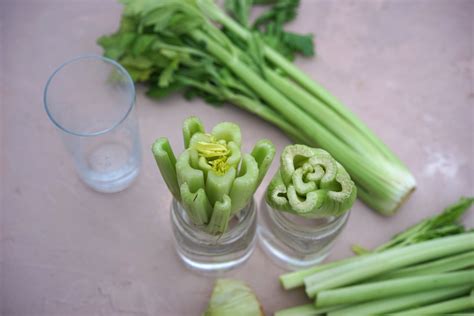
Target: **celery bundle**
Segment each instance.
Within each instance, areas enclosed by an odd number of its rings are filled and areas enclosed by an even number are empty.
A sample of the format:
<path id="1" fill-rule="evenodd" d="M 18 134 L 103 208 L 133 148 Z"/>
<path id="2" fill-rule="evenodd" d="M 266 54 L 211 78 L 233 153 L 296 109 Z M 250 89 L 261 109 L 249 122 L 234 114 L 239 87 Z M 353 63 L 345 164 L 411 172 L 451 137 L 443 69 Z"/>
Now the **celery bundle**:
<path id="1" fill-rule="evenodd" d="M 241 134 L 239 126 L 233 123 L 225 122 L 218 124 L 213 128 L 211 133 L 206 133 L 201 121 L 196 117 L 191 117 L 184 121 L 183 132 L 185 151 L 176 159 L 167 138 L 158 138 L 153 145 L 152 150 L 159 169 L 171 193 L 183 206 L 192 222 L 196 225 L 204 227 L 211 234 L 216 235 L 224 233 L 227 229 L 229 220 L 239 211 L 247 205 L 266 173 L 275 155 L 275 148 L 269 140 L 260 140 L 255 146 L 251 154 L 242 154 L 240 149 L 241 145 Z"/>
<path id="2" fill-rule="evenodd" d="M 266 192 L 266 202 L 276 210 L 288 212 L 305 217 L 312 217 L 339 216 L 351 208 L 355 200 L 357 191 L 353 182 L 343 166 L 336 161 L 330 154 L 321 149 L 311 148 L 304 145 L 289 145 L 284 149 L 280 159 L 280 166 L 269 185 Z"/>
<path id="3" fill-rule="evenodd" d="M 358 196 L 381 214 L 392 215 L 401 204 L 415 188 L 415 180 L 403 163 L 347 108 L 322 87 L 311 79 L 286 58 L 296 52 L 311 55 L 311 37 L 283 31 L 282 25 L 296 15 L 297 0 L 279 0 L 250 27 L 249 18 L 252 0 L 226 0 L 226 8 L 231 10 L 236 20 L 230 17 L 210 0 L 120 0 L 125 6 L 119 30 L 114 34 L 100 38 L 98 42 L 103 48 L 106 56 L 117 60 L 126 67 L 135 81 L 149 83 L 148 96 L 159 98 L 175 91 L 183 91 L 187 97 L 198 96 L 211 103 L 230 102 L 274 124 L 299 143 L 323 148 L 345 167 L 358 187 Z"/>
<path id="4" fill-rule="evenodd" d="M 465 232 L 464 227 L 457 223 L 458 218 L 474 203 L 474 198 L 463 198 L 459 202 L 448 208 L 441 214 L 423 221 L 396 236 L 377 251 L 300 271 L 289 273 L 280 277 L 281 284 L 287 289 L 303 285 L 307 294 L 315 303 L 291 308 L 277 312 L 276 316 L 345 315 L 369 315 L 399 312 L 403 315 L 422 315 L 435 311 L 439 313 L 450 313 L 474 309 L 474 232 Z M 430 236 L 429 231 L 434 231 L 455 225 L 461 228 L 449 235 L 440 235 L 425 239 L 420 236 Z"/>

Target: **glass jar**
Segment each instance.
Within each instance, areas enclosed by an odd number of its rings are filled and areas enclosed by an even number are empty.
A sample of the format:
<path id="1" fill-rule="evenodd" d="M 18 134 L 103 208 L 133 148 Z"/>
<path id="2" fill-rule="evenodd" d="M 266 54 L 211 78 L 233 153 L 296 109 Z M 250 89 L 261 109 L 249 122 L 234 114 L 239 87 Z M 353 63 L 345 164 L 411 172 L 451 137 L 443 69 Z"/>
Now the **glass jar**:
<path id="1" fill-rule="evenodd" d="M 179 256 L 188 268 L 202 272 L 214 272 L 228 270 L 236 267 L 244 263 L 251 255 L 255 247 L 256 241 L 256 236 L 257 220 L 254 200 L 252 199 L 249 204 L 237 213 L 233 217 L 229 223 L 227 231 L 221 235 L 215 236 L 208 233 L 199 227 L 193 224 L 182 205 L 174 198 L 171 205 L 171 218 L 174 241 L 176 250 Z"/>
<path id="2" fill-rule="evenodd" d="M 336 216 L 320 218 L 306 218 L 289 213 L 276 210 L 269 206 L 263 197 L 261 204 L 260 210 L 261 220 L 259 223 L 258 232 L 260 244 L 266 254 L 274 260 L 276 264 L 286 269 L 295 270 L 311 266 L 322 262 L 328 255 L 337 237 L 344 227 L 349 217 L 350 210 L 340 216 Z"/>

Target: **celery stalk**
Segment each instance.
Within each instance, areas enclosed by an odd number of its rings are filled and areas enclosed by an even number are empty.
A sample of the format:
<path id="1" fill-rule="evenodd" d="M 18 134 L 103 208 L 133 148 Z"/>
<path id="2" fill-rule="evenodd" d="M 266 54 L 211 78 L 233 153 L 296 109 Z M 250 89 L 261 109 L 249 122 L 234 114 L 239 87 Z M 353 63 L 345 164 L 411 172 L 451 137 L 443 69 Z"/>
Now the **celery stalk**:
<path id="1" fill-rule="evenodd" d="M 292 272 L 284 274 L 279 277 L 280 282 L 285 290 L 293 289 L 304 285 L 304 279 L 318 272 L 324 271 L 334 267 L 340 266 L 348 263 L 360 260 L 360 257 L 350 257 L 341 260 L 327 263 Z"/>
<path id="2" fill-rule="evenodd" d="M 176 173 L 176 159 L 174 154 L 170 146 L 169 141 L 165 138 L 160 138 L 155 141 L 152 147 L 152 151 L 159 169 L 168 188 L 172 194 L 177 200 L 181 200 L 180 194 L 180 190 L 178 184 Z"/>
<path id="3" fill-rule="evenodd" d="M 204 133 L 204 127 L 200 119 L 196 117 L 190 117 L 184 121 L 182 130 L 183 134 L 184 146 L 185 149 L 189 148 L 190 142 L 191 139 L 194 134 L 199 133 Z"/>
<path id="4" fill-rule="evenodd" d="M 450 287 L 474 284 L 474 269 L 467 271 L 455 272 L 440 274 L 432 274 L 424 276 L 420 276 L 401 278 L 384 281 L 369 283 L 322 291 L 317 294 L 316 303 L 316 307 L 324 307 L 345 304 L 351 304 L 374 300 L 383 298 L 412 293 L 445 288 Z"/>
<path id="5" fill-rule="evenodd" d="M 219 201 L 226 195 L 228 195 L 232 187 L 236 174 L 235 168 L 231 167 L 225 174 L 221 175 L 213 172 L 209 172 L 206 181 L 206 191 L 208 195 L 210 203 L 214 205 L 218 201 Z"/>
<path id="6" fill-rule="evenodd" d="M 264 139 L 257 142 L 252 150 L 251 154 L 257 163 L 259 172 L 257 182 L 257 186 L 259 186 L 267 172 L 275 155 L 275 148 L 273 144 L 268 140 Z"/>
<path id="7" fill-rule="evenodd" d="M 275 312 L 274 316 L 311 316 L 324 315 L 327 313 L 331 311 L 337 310 L 339 308 L 344 308 L 341 306 L 334 306 L 322 308 L 315 307 L 314 304 L 306 304 L 285 309 Z"/>
<path id="8" fill-rule="evenodd" d="M 390 250 L 380 253 L 360 257 L 359 260 L 338 266 L 313 274 L 305 279 L 306 292 L 309 297 L 314 297 L 318 293 L 324 290 L 332 289 L 347 285 L 407 266 L 445 256 L 474 250 L 474 233 L 466 233 L 432 240 L 401 248 Z"/>
<path id="9" fill-rule="evenodd" d="M 241 168 L 238 175 L 234 181 L 229 195 L 232 200 L 232 214 L 236 213 L 248 204 L 254 193 L 257 187 L 259 174 L 258 165 L 252 155 L 248 154 L 243 156 Z"/>
<path id="10" fill-rule="evenodd" d="M 336 310 L 327 314 L 329 316 L 342 316 L 349 315 L 353 316 L 380 315 L 404 310 L 408 308 L 414 307 L 461 296 L 471 291 L 472 286 L 459 286 L 457 287 L 453 287 L 422 292 L 413 294 L 398 296 L 391 298 L 382 299 L 359 304 Z"/>
<path id="11" fill-rule="evenodd" d="M 417 308 L 406 310 L 398 313 L 392 314 L 399 316 L 410 316 L 442 314 L 453 314 L 451 313 L 466 311 L 474 308 L 474 291 L 471 291 L 470 295 L 429 305 Z"/>
<path id="12" fill-rule="evenodd" d="M 467 252 L 457 255 L 445 257 L 440 259 L 394 271 L 390 273 L 382 275 L 369 281 L 377 281 L 381 280 L 394 279 L 404 277 L 412 276 L 429 275 L 431 274 L 448 272 L 460 270 L 471 267 L 474 267 L 474 251 Z"/>
<path id="13" fill-rule="evenodd" d="M 214 208 L 213 210 L 211 219 L 207 227 L 209 233 L 214 235 L 223 234 L 227 230 L 228 224 L 231 214 L 231 207 L 232 203 L 231 198 L 227 195 L 223 195 L 222 201 L 218 201 L 214 204 Z"/>

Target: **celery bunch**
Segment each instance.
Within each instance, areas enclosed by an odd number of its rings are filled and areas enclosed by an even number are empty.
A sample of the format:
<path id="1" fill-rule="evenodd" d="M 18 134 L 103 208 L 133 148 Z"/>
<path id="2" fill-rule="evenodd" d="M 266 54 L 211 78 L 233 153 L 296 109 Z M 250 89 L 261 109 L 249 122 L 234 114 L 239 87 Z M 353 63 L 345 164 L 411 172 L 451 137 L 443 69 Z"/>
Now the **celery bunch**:
<path id="1" fill-rule="evenodd" d="M 268 187 L 266 193 L 266 200 L 269 205 L 278 210 L 293 213 L 300 216 L 310 217 L 339 216 L 351 208 L 356 198 L 357 192 L 355 185 L 342 165 L 337 162 L 330 154 L 321 149 L 317 149 L 302 145 L 289 145 L 282 152 L 280 162 L 280 166 Z"/>
<path id="2" fill-rule="evenodd" d="M 307 295 L 314 300 L 314 304 L 299 306 L 279 311 L 275 315 L 279 316 L 346 315 L 377 315 L 398 312 L 402 315 L 420 315 L 434 313 L 452 313 L 474 309 L 474 232 L 465 230 L 463 226 L 456 221 L 473 204 L 474 198 L 461 198 L 459 202 L 452 205 L 436 216 L 426 219 L 395 236 L 392 241 L 383 245 L 372 252 L 367 252 L 362 255 L 282 275 L 279 279 L 286 290 L 304 285 Z M 443 231 L 443 226 L 451 232 L 447 235 L 429 233 Z M 455 225 L 457 230 L 449 229 Z"/>
<path id="3" fill-rule="evenodd" d="M 353 113 L 321 86 L 312 80 L 285 57 L 297 51 L 312 55 L 308 48 L 311 38 L 283 31 L 281 24 L 294 18 L 297 0 L 278 0 L 273 9 L 266 13 L 250 27 L 248 22 L 252 0 L 227 0 L 227 8 L 231 8 L 238 21 L 233 19 L 210 0 L 120 0 L 125 6 L 119 30 L 115 34 L 101 37 L 98 42 L 103 48 L 106 56 L 117 60 L 126 67 L 135 81 L 149 83 L 148 95 L 157 99 L 174 91 L 183 91 L 187 97 L 200 96 L 210 103 L 229 102 L 242 108 L 277 126 L 298 143 L 323 148 L 345 167 L 358 187 L 358 196 L 367 204 L 382 214 L 392 215 L 415 188 L 415 180 L 407 168 Z"/>
<path id="4" fill-rule="evenodd" d="M 216 125 L 210 133 L 206 133 L 203 125 L 197 117 L 191 117 L 184 121 L 183 132 L 185 150 L 176 159 L 167 138 L 158 138 L 153 145 L 152 151 L 160 171 L 171 193 L 181 204 L 194 224 L 203 227 L 211 234 L 216 235 L 224 233 L 227 229 L 229 220 L 249 203 L 253 195 L 266 173 L 275 155 L 275 148 L 269 140 L 260 140 L 250 154 L 241 154 L 241 134 L 239 126 L 233 123 L 225 122 Z"/>

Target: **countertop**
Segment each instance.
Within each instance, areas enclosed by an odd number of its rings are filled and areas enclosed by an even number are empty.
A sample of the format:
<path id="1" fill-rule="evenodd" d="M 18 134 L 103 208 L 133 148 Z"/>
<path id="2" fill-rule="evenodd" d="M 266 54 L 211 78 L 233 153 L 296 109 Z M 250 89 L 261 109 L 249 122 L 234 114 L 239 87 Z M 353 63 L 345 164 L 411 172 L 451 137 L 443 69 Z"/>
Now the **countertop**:
<path id="1" fill-rule="evenodd" d="M 5 315 L 31 316 L 36 315 L 198 315 L 204 310 L 215 278 L 201 276 L 186 270 L 174 252 L 170 227 L 169 208 L 171 198 L 158 171 L 149 147 L 158 136 L 166 136 L 177 150 L 182 145 L 180 126 L 184 119 L 193 114 L 200 116 L 208 127 L 226 119 L 241 124 L 246 151 L 260 138 L 269 138 L 277 145 L 278 153 L 290 141 L 279 130 L 253 116 L 230 105 L 211 107 L 198 100 L 189 102 L 177 95 L 157 103 L 145 97 L 143 88 L 138 87 L 137 104 L 144 166 L 137 181 L 125 191 L 115 194 L 100 194 L 86 187 L 76 176 L 71 159 L 43 109 L 42 94 L 47 77 L 63 61 L 85 53 L 102 53 L 95 41 L 98 36 L 116 31 L 122 7 L 113 0 L 1 0 L 0 5 L 0 88 L 1 246 L 0 311 Z M 412 170 L 418 182 L 417 190 L 395 216 L 389 218 L 378 215 L 359 202 L 354 205 L 348 225 L 338 240 L 328 260 L 350 256 L 350 244 L 358 243 L 370 248 L 385 241 L 395 233 L 425 217 L 440 211 L 463 195 L 473 195 L 474 121 L 473 90 L 474 2 L 467 0 L 417 0 L 413 1 L 353 0 L 303 0 L 299 16 L 289 29 L 314 33 L 317 46 L 317 57 L 297 60 L 297 64 L 340 99 L 366 122 Z M 268 315 L 281 308 L 307 302 L 302 290 L 284 292 L 278 282 L 278 276 L 283 272 L 258 249 L 245 265 L 224 275 L 246 281 L 255 291 Z M 464 218 L 466 225 L 474 226 L 474 215 L 472 211 Z M 260 200 L 264 189 L 263 184 L 255 195 Z M 274 162 L 270 174 L 277 168 Z"/>

